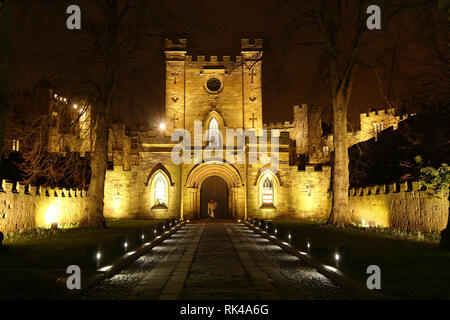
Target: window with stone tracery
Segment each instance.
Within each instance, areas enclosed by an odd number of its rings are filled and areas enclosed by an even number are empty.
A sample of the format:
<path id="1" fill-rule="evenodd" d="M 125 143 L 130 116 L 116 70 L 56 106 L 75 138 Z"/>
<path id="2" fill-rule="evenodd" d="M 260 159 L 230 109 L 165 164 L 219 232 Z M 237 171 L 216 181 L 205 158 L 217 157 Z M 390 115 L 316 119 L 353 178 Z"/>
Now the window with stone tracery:
<path id="1" fill-rule="evenodd" d="M 262 189 L 262 201 L 263 205 L 273 205 L 273 184 L 271 180 L 267 177 L 263 182 Z"/>
<path id="2" fill-rule="evenodd" d="M 158 174 L 158 175 L 155 182 L 154 187 L 155 205 L 165 205 L 166 203 L 166 196 L 167 196 L 166 192 L 167 186 L 167 182 L 165 178 L 162 174 Z"/>
<path id="3" fill-rule="evenodd" d="M 220 136 L 219 126 L 218 121 L 214 118 L 213 117 L 209 123 L 208 134 L 208 141 L 211 143 L 215 142 Z"/>

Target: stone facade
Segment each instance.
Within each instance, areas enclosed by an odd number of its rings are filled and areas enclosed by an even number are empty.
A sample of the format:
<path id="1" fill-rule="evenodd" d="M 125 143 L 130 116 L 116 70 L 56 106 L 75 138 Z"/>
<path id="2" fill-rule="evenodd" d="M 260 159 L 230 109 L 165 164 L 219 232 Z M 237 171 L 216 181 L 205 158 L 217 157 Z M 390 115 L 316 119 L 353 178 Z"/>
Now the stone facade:
<path id="1" fill-rule="evenodd" d="M 265 129 L 277 129 L 290 133 L 291 140 L 295 141 L 296 149 L 295 148 L 296 158 L 300 155 L 305 155 L 309 163 L 314 164 L 322 164 L 329 163 L 331 153 L 334 149 L 333 134 L 329 134 L 323 135 L 321 124 L 320 112 L 305 104 L 300 106 L 293 106 L 293 122 L 263 124 Z M 349 147 L 361 142 L 377 137 L 380 132 L 391 127 L 395 130 L 398 128 L 398 124 L 414 114 L 398 115 L 396 108 L 392 108 L 385 110 L 376 110 L 360 114 L 360 129 L 355 131 L 348 131 L 348 141 Z"/>
<path id="2" fill-rule="evenodd" d="M 166 112 L 163 127 L 132 131 L 124 123 L 115 121 L 110 130 L 104 204 L 104 215 L 108 218 L 174 218 L 197 219 L 205 216 L 202 208 L 215 191 L 202 188 L 204 181 L 214 175 L 225 181 L 227 203 L 221 203 L 228 219 L 244 219 L 249 216 L 269 219 L 276 218 L 328 218 L 331 207 L 329 154 L 332 150 L 332 136 L 323 136 L 320 113 L 307 105 L 293 106 L 293 122 L 262 124 L 262 91 L 261 87 L 262 41 L 243 39 L 241 54 L 235 57 L 200 56 L 194 57 L 187 55 L 187 44 L 185 38 L 175 42 L 166 40 Z M 365 220 L 374 224 L 409 229 L 439 230 L 443 225 L 447 211 L 444 201 L 434 203 L 423 191 L 413 190 L 408 197 L 405 193 L 382 193 L 360 196 L 351 190 L 350 202 L 353 218 L 357 221 Z M 57 204 L 57 222 L 79 221 L 84 203 L 82 193 L 65 191 L 49 190 L 39 195 L 36 189 L 30 194 L 12 192 L 12 185 L 6 185 L 0 195 L 4 217 L 0 224 L 1 230 L 15 230 L 46 225 L 52 219 L 46 218 Z M 90 108 L 81 108 L 66 102 L 64 98 L 50 92 L 52 100 L 50 111 L 54 119 L 49 138 L 49 150 L 53 152 L 91 152 L 94 139 L 90 132 Z M 225 161 L 227 153 L 226 148 L 209 152 L 207 147 L 210 142 L 203 135 L 213 122 L 223 136 L 223 142 L 227 141 L 227 129 L 241 129 L 254 135 L 255 141 L 250 138 L 244 144 L 245 162 Z M 396 116 L 394 109 L 361 115 L 361 131 L 349 132 L 349 142 L 353 144 L 372 138 L 381 130 L 394 126 L 404 119 Z M 202 124 L 201 139 L 192 138 L 190 151 L 184 151 L 186 155 L 198 153 L 202 157 L 201 161 L 177 164 L 172 161 L 172 151 L 180 142 L 171 139 L 172 134 L 183 128 L 193 135 L 196 131 L 195 120 Z M 263 162 L 249 163 L 253 145 L 261 149 L 264 130 L 267 129 L 267 153 L 271 156 L 274 136 L 278 138 L 278 164 L 276 168 Z M 68 130 L 64 124 L 72 121 L 76 117 L 81 117 L 78 127 Z M 237 150 L 233 149 L 233 160 L 239 159 Z M 300 165 L 298 160 L 301 155 L 306 156 Z"/>
<path id="3" fill-rule="evenodd" d="M 192 141 L 193 149 L 202 148 L 202 162 L 174 165 L 171 159 L 171 151 L 178 144 L 170 139 L 172 132 L 182 128 L 194 133 L 194 121 L 201 121 L 204 133 L 214 118 L 226 143 L 226 129 L 240 129 L 253 131 L 258 139 L 262 138 L 260 129 L 267 129 L 262 122 L 262 92 L 261 87 L 262 41 L 258 39 L 252 42 L 243 38 L 241 55 L 234 57 L 201 56 L 193 57 L 186 54 L 186 41 L 181 39 L 177 42 L 167 40 L 165 53 L 166 61 L 166 107 L 165 128 L 127 133 L 124 126 L 116 123 L 111 130 L 110 157 L 114 164 L 112 170 L 108 170 L 105 194 L 105 216 L 110 217 L 134 217 L 145 218 L 170 217 L 199 218 L 202 204 L 202 184 L 209 176 L 219 176 L 225 180 L 228 190 L 228 218 L 242 219 L 250 215 L 269 218 L 282 217 L 309 217 L 316 216 L 327 217 L 330 204 L 328 191 L 330 179 L 330 167 L 326 165 L 318 167 L 308 165 L 303 168 L 290 164 L 291 133 L 299 143 L 297 149 L 307 153 L 311 151 L 311 144 L 300 145 L 304 141 L 312 141 L 319 146 L 321 134 L 320 118 L 308 112 L 308 106 L 294 107 L 294 115 L 304 127 L 293 131 L 289 128 L 278 130 L 269 130 L 268 137 L 279 134 L 279 165 L 276 173 L 267 165 L 249 163 L 249 142 L 246 142 L 245 163 L 228 163 L 216 158 L 225 159 L 225 150 L 219 151 L 220 155 L 207 155 L 205 148 L 208 141 Z M 155 204 L 153 182 L 159 171 L 167 182 L 167 200 L 163 206 Z M 263 183 L 268 176 L 272 184 L 272 205 L 262 204 Z M 217 87 L 209 86 L 210 79 L 217 79 Z M 271 149 L 270 142 L 267 149 L 270 155 Z"/>
<path id="4" fill-rule="evenodd" d="M 65 224 L 72 224 L 80 221 L 84 212 L 85 200 L 85 191 L 73 189 L 55 189 L 32 186 L 26 186 L 13 182 L 3 180 L 1 184 L 0 195 L 0 231 L 5 234 L 34 228 L 50 227 L 52 223 Z"/>
<path id="5" fill-rule="evenodd" d="M 353 221 L 370 226 L 379 226 L 411 231 L 439 232 L 445 228 L 448 220 L 448 206 L 449 208 L 448 195 L 444 192 L 435 192 L 428 190 L 421 186 L 420 182 L 405 183 L 398 184 L 384 185 L 356 189 L 352 188 L 350 190 L 349 204 Z"/>

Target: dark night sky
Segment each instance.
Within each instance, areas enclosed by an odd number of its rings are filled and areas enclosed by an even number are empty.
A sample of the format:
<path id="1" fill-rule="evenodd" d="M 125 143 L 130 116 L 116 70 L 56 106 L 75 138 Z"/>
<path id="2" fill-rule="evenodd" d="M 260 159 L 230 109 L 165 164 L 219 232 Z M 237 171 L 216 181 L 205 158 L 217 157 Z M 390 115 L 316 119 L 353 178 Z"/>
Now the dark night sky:
<path id="1" fill-rule="evenodd" d="M 232 0 L 223 2 L 200 0 L 190 1 L 188 6 L 183 2 L 172 0 L 166 3 L 179 15 L 197 15 L 196 19 L 202 27 L 194 30 L 187 30 L 180 26 L 176 31 L 182 34 L 188 33 L 188 54 L 197 55 L 238 55 L 240 51 L 240 38 L 263 38 L 265 45 L 263 64 L 263 114 L 265 123 L 292 120 L 292 105 L 309 102 L 318 103 L 325 106 L 330 104 L 326 93 L 321 96 L 311 97 L 312 80 L 319 71 L 317 65 L 317 53 L 307 48 L 302 49 L 301 54 L 294 52 L 286 56 L 283 82 L 272 79 L 277 70 L 277 48 L 273 48 L 274 38 L 278 20 L 274 19 L 273 6 L 277 1 L 246 0 L 242 1 Z M 12 89 L 27 89 L 38 79 L 44 75 L 49 76 L 58 69 L 51 64 L 59 54 L 59 48 L 73 45 L 71 38 L 73 34 L 65 28 L 65 5 L 61 0 L 57 6 L 54 1 L 21 1 L 16 7 L 14 13 L 12 65 L 11 64 Z M 130 80 L 128 84 L 130 97 L 120 103 L 120 115 L 131 123 L 138 121 L 145 123 L 143 119 L 160 117 L 164 109 L 164 73 L 163 40 L 155 40 L 148 53 L 148 59 L 136 68 L 142 68 L 144 64 L 148 71 L 146 79 Z M 360 75 L 354 89 L 349 114 L 351 120 L 358 120 L 360 112 L 365 112 L 372 108 L 381 109 L 385 106 L 373 74 L 366 73 Z M 329 109 L 324 109 L 323 118 L 329 118 Z M 405 34 L 412 33 L 412 30 L 405 30 Z M 77 5 L 79 0 L 70 2 Z M 408 28 L 413 28 L 411 24 L 406 24 Z M 49 56 L 44 53 L 52 52 Z"/>

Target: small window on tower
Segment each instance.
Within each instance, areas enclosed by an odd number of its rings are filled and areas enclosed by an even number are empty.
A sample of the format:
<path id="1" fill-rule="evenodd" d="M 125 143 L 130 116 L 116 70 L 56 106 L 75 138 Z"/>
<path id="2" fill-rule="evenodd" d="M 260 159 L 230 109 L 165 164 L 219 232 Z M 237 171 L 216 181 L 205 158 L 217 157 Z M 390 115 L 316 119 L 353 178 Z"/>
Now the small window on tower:
<path id="1" fill-rule="evenodd" d="M 17 139 L 13 139 L 13 141 L 12 150 L 18 152 L 19 150 L 19 140 Z"/>
<path id="2" fill-rule="evenodd" d="M 210 121 L 208 131 L 208 140 L 210 143 L 217 142 L 218 144 L 218 139 L 220 138 L 220 134 L 218 121 L 214 118 Z"/>
<path id="3" fill-rule="evenodd" d="M 138 147 L 138 138 L 134 137 L 132 138 L 131 139 L 131 149 L 137 149 Z"/>
<path id="4" fill-rule="evenodd" d="M 323 148 L 323 152 L 324 154 L 328 154 L 329 150 L 329 147 L 328 146 L 324 146 Z"/>
<path id="5" fill-rule="evenodd" d="M 221 83 L 219 79 L 215 78 L 209 78 L 206 84 L 208 89 L 212 92 L 218 92 L 221 87 Z"/>
<path id="6" fill-rule="evenodd" d="M 384 130 L 384 124 L 382 123 L 376 123 L 374 124 L 373 125 L 374 129 L 374 133 L 378 134 L 379 133 Z"/>

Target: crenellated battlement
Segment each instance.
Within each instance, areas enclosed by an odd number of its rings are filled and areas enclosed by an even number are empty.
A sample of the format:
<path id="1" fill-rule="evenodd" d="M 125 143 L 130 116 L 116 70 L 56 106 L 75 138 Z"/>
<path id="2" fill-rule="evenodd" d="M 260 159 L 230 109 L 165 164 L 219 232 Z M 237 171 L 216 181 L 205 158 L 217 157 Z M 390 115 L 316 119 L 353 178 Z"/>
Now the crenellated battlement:
<path id="1" fill-rule="evenodd" d="M 228 56 L 230 55 L 222 56 L 215 56 L 195 55 L 197 56 L 190 55 L 186 55 L 185 57 L 185 61 L 190 62 L 210 62 L 212 63 L 221 62 L 225 63 L 238 62 L 242 61 L 242 56 Z"/>
<path id="2" fill-rule="evenodd" d="M 378 116 L 388 115 L 395 116 L 397 111 L 397 109 L 395 108 L 389 108 L 387 109 L 375 110 L 360 114 L 360 118 L 368 118 Z"/>
<path id="3" fill-rule="evenodd" d="M 283 122 L 279 122 L 275 123 L 263 124 L 263 128 L 266 129 L 289 129 L 294 127 L 294 123 L 292 122 L 287 121 Z"/>
<path id="4" fill-rule="evenodd" d="M 304 166 L 299 166 L 296 170 L 296 171 L 301 173 L 302 172 L 310 174 L 319 173 L 327 173 L 329 172 L 331 167 L 329 165 L 325 165 L 319 164 L 321 165 L 315 164 L 307 164 Z"/>
<path id="5" fill-rule="evenodd" d="M 421 191 L 425 191 L 426 188 L 421 181 L 414 181 L 410 182 L 403 182 L 387 184 L 370 186 L 354 188 L 354 187 L 349 188 L 349 196 L 353 197 L 360 196 L 366 196 L 384 194 L 389 194 L 405 192 Z"/>
<path id="6" fill-rule="evenodd" d="M 244 51 L 261 50 L 263 47 L 263 39 L 257 38 L 252 40 L 248 39 L 241 39 L 241 49 Z"/>
<path id="7" fill-rule="evenodd" d="M 401 230 L 434 232 L 438 232 L 445 228 L 448 217 L 448 202 L 447 197 L 444 193 L 440 194 L 428 191 L 421 181 L 412 181 L 353 188 L 349 188 L 349 208 L 352 220 L 364 227 L 373 227 L 378 226 L 385 227 L 389 227 Z"/>
<path id="8" fill-rule="evenodd" d="M 83 189 L 71 188 L 58 188 L 47 186 L 38 186 L 26 184 L 17 181 L 13 181 L 2 179 L 0 185 L 0 193 L 20 194 L 34 196 L 59 197 L 84 197 L 87 195 L 87 191 Z"/>
<path id="9" fill-rule="evenodd" d="M 177 40 L 165 39 L 165 46 L 166 50 L 185 50 L 187 47 L 187 39 L 182 38 Z"/>
<path id="10" fill-rule="evenodd" d="M 83 218 L 86 199 L 86 191 L 78 188 L 62 188 L 47 186 L 39 186 L 24 184 L 17 181 L 3 180 L 0 183 L 0 231 L 6 234 L 34 228 L 47 228 L 56 223 L 60 225 L 77 223 Z"/>

